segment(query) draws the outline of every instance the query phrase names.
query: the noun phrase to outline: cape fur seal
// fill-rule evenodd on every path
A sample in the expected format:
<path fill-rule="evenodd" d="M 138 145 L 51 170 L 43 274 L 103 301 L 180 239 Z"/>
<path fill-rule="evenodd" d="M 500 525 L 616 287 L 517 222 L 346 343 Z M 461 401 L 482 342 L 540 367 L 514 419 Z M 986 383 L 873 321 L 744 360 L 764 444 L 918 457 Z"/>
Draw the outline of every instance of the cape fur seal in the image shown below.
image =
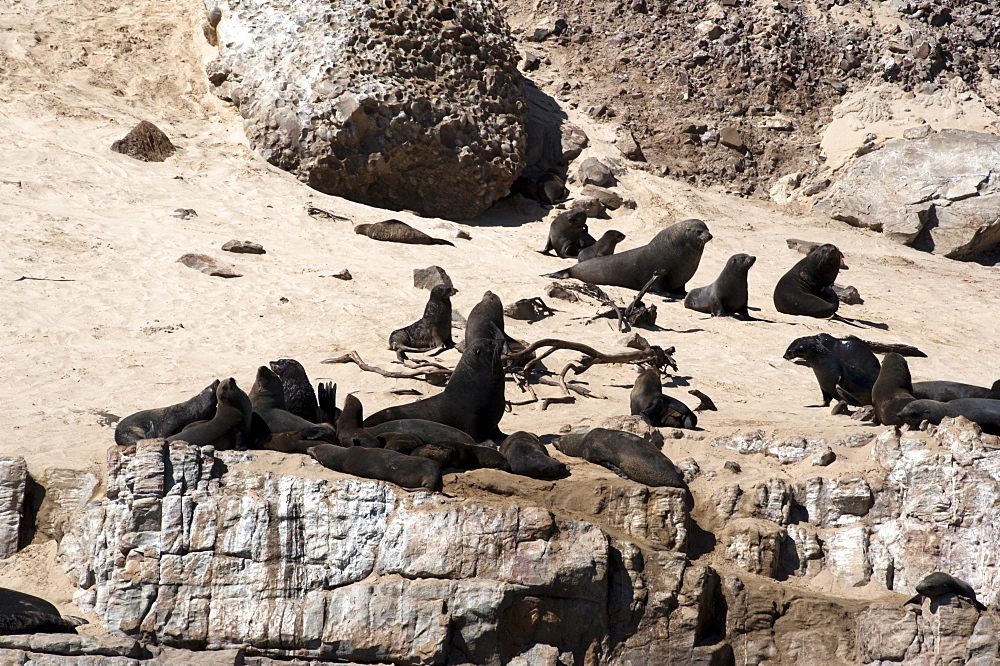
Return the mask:
<path fill-rule="evenodd" d="M 277 451 L 283 453 L 308 454 L 308 449 L 322 442 L 334 444 L 338 443 L 336 436 L 330 429 L 322 425 L 317 425 L 310 428 L 297 431 L 269 434 L 255 444 L 255 448 Z"/>
<path fill-rule="evenodd" d="M 651 368 L 643 371 L 637 377 L 630 395 L 630 414 L 635 415 L 642 415 L 653 427 L 665 427 L 695 429 L 697 425 L 697 417 L 683 402 L 662 393 L 662 385 L 659 371 Z"/>
<path fill-rule="evenodd" d="M 748 311 L 748 271 L 755 263 L 756 257 L 745 254 L 735 254 L 730 257 L 718 278 L 708 286 L 692 289 L 684 299 L 684 306 L 689 309 L 709 314 L 713 316 L 738 315 L 747 320 L 752 319 Z"/>
<path fill-rule="evenodd" d="M 364 427 L 369 428 L 396 419 L 423 419 L 451 426 L 468 434 L 478 441 L 500 436 L 498 425 L 505 409 L 504 388 L 504 372 L 500 361 L 501 345 L 496 339 L 480 339 L 471 343 L 466 349 L 442 392 L 434 396 L 414 402 L 384 409 L 368 417 L 364 422 Z"/>
<path fill-rule="evenodd" d="M 909 403 L 915 399 L 912 393 L 912 385 L 910 372 L 905 358 L 897 353 L 887 353 L 883 359 L 880 371 L 871 391 L 871 396 L 876 418 L 882 425 L 903 425 L 899 412 Z"/>
<path fill-rule="evenodd" d="M 308 453 L 323 466 L 335 471 L 359 477 L 390 482 L 406 489 L 414 489 L 421 488 L 433 491 L 440 491 L 442 487 L 440 466 L 435 462 L 426 458 L 410 456 L 390 450 L 378 448 L 350 447 L 342 447 L 330 444 L 319 444 L 309 449 Z"/>
<path fill-rule="evenodd" d="M 458 429 L 439 423 L 422 419 L 408 419 L 387 420 L 375 426 L 366 427 L 373 435 L 387 438 L 393 433 L 414 435 L 426 443 L 441 441 L 458 442 L 469 444 L 476 444 L 475 440 L 468 434 Z"/>
<path fill-rule="evenodd" d="M 843 254 L 834 244 L 823 244 L 815 248 L 780 278 L 773 293 L 773 301 L 777 311 L 785 314 L 809 316 L 820 318 L 830 317 L 837 312 L 840 301 L 832 286 L 840 271 Z"/>
<path fill-rule="evenodd" d="M 284 391 L 281 380 L 268 366 L 259 366 L 255 382 L 251 389 L 249 396 L 254 412 L 262 419 L 271 433 L 278 433 L 308 429 L 316 424 L 290 412 L 285 408 Z"/>
<path fill-rule="evenodd" d="M 432 288 L 421 319 L 403 328 L 393 331 L 389 337 L 389 349 L 396 351 L 424 351 L 440 348 L 448 348 L 454 345 L 452 337 L 452 306 L 450 298 L 457 290 L 443 284 L 439 284 Z"/>
<path fill-rule="evenodd" d="M 319 407 L 316 394 L 311 385 L 309 379 L 303 366 L 296 359 L 281 359 L 269 362 L 270 368 L 281 380 L 285 405 L 285 409 L 295 415 L 314 423 L 318 423 L 324 421 L 319 412 Z"/>
<path fill-rule="evenodd" d="M 42 598 L 7 588 L 0 588 L 0 635 L 13 635 L 43 633 L 77 633 L 76 626 L 89 623 L 84 619 L 71 616 L 63 617 L 54 605 Z"/>
<path fill-rule="evenodd" d="M 523 431 L 518 431 L 507 437 L 499 447 L 499 451 L 508 461 L 511 473 L 542 479 L 554 479 L 564 476 L 567 471 L 565 464 L 551 457 L 536 435 Z"/>
<path fill-rule="evenodd" d="M 675 224 L 661 231 L 646 245 L 613 255 L 593 258 L 561 271 L 546 276 L 557 278 L 571 277 L 593 284 L 617 286 L 640 290 L 658 271 L 663 271 L 656 280 L 650 290 L 655 293 L 665 293 L 677 296 L 685 295 L 685 285 L 697 270 L 705 244 L 713 238 L 704 222 L 696 219 L 690 219 Z"/>
<path fill-rule="evenodd" d="M 976 592 L 968 583 L 943 572 L 934 572 L 922 579 L 915 587 L 917 594 L 905 603 L 921 603 L 921 597 L 936 599 L 946 594 L 952 594 L 966 598 L 973 602 L 977 609 L 983 611 L 987 610 L 986 606 L 977 600 Z"/>
<path fill-rule="evenodd" d="M 923 399 L 914 400 L 906 404 L 899 412 L 899 419 L 906 424 L 913 426 L 918 426 L 925 420 L 936 425 L 940 423 L 944 418 L 961 416 L 979 425 L 982 431 L 987 434 L 1000 435 L 1000 400 L 981 398 L 960 398 L 945 402 Z"/>
<path fill-rule="evenodd" d="M 231 377 L 219 383 L 216 393 L 216 406 L 214 416 L 208 421 L 191 426 L 181 432 L 167 438 L 167 442 L 182 441 L 197 446 L 214 446 L 217 450 L 240 449 L 251 446 L 251 429 L 253 410 L 251 402 L 247 394 L 238 387 L 234 378 Z"/>
<path fill-rule="evenodd" d="M 631 480 L 650 486 L 664 486 L 688 489 L 686 484 L 674 464 L 654 445 L 640 436 L 622 431 L 597 428 L 583 434 L 572 434 L 564 435 L 557 440 L 555 445 L 558 450 L 567 455 L 584 459 L 621 473 Z"/>
<path fill-rule="evenodd" d="M 950 381 L 931 381 L 913 382 L 913 396 L 919 400 L 932 400 L 942 402 L 966 398 L 977 398 L 1000 399 L 1000 380 L 997 380 L 990 388 Z"/>
<path fill-rule="evenodd" d="M 559 258 L 568 258 L 577 257 L 579 252 L 584 248 L 593 245 L 595 241 L 588 232 L 586 212 L 578 208 L 573 208 L 557 215 L 550 225 L 547 241 L 542 253 L 547 254 L 554 250 Z"/>
<path fill-rule="evenodd" d="M 784 354 L 784 360 L 803 359 L 813 371 L 820 386 L 824 406 L 828 406 L 831 401 L 839 398 L 855 406 L 872 405 L 872 388 L 880 372 L 880 364 L 877 357 L 864 342 L 856 338 L 837 339 L 827 333 L 794 339 Z"/>
<path fill-rule="evenodd" d="M 582 248 L 577 255 L 578 261 L 583 261 L 602 256 L 608 256 L 614 254 L 617 244 L 626 238 L 625 234 L 616 230 L 608 230 L 592 245 Z"/>
<path fill-rule="evenodd" d="M 342 413 L 336 424 L 336 432 L 339 443 L 344 447 L 357 446 L 372 448 L 381 447 L 384 443 L 362 426 L 363 418 L 363 407 L 359 399 L 353 394 L 348 394 L 345 399 Z"/>
<path fill-rule="evenodd" d="M 504 353 L 510 353 L 512 342 L 515 349 L 523 348 L 518 342 L 505 333 L 503 305 L 499 297 L 489 290 L 484 293 L 480 302 L 470 311 L 466 325 L 464 344 L 467 348 L 477 339 L 495 339 L 501 342 Z"/>
<path fill-rule="evenodd" d="M 131 446 L 141 439 L 152 438 L 169 437 L 179 432 L 186 426 L 197 421 L 206 421 L 212 418 L 215 413 L 217 398 L 216 393 L 220 383 L 218 379 L 199 393 L 186 401 L 165 407 L 139 411 L 122 419 L 115 428 L 115 442 L 120 446 Z"/>
<path fill-rule="evenodd" d="M 428 235 L 399 220 L 391 219 L 373 224 L 360 224 L 355 227 L 355 232 L 360 235 L 365 235 L 375 240 L 411 244 L 434 245 L 444 245 L 455 246 L 448 240 L 435 238 Z"/>

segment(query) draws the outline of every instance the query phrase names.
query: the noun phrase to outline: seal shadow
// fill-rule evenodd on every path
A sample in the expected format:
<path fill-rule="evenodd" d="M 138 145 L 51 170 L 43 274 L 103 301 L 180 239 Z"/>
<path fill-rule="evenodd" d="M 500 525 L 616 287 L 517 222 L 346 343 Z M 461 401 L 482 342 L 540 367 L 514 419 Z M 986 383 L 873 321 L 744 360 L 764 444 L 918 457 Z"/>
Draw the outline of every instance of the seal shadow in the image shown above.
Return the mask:
<path fill-rule="evenodd" d="M 715 534 L 700 527 L 696 519 L 692 515 L 690 524 L 687 554 L 690 560 L 695 560 L 714 551 L 717 541 Z"/>
<path fill-rule="evenodd" d="M 661 385 L 665 388 L 678 388 L 691 386 L 690 385 L 691 376 L 670 375 L 669 381 L 663 381 Z"/>
<path fill-rule="evenodd" d="M 833 319 L 858 328 L 868 327 L 883 330 L 889 330 L 889 325 L 881 322 L 874 322 L 867 320 L 851 318 L 845 317 L 841 315 L 836 315 Z"/>

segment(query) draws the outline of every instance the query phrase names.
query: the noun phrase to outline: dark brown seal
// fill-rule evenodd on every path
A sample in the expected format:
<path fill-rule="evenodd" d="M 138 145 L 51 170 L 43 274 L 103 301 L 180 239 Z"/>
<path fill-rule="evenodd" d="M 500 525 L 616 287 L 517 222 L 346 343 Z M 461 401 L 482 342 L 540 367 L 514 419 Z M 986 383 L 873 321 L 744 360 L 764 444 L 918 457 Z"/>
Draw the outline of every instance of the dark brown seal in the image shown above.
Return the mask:
<path fill-rule="evenodd" d="M 504 353 L 511 353 L 512 344 L 515 349 L 523 348 L 518 342 L 505 333 L 503 305 L 499 297 L 491 291 L 486 291 L 480 302 L 474 307 L 467 318 L 464 343 L 467 348 L 473 341 L 480 339 L 495 339 L 502 343 Z"/>
<path fill-rule="evenodd" d="M 965 581 L 943 572 L 934 572 L 922 579 L 915 587 L 917 594 L 905 603 L 922 603 L 922 597 L 936 599 L 947 594 L 951 594 L 969 599 L 979 611 L 986 611 L 987 607 L 978 601 L 976 593 L 972 587 Z"/>
<path fill-rule="evenodd" d="M 666 427 L 695 429 L 697 425 L 697 416 L 682 402 L 663 393 L 659 370 L 650 368 L 645 370 L 638 375 L 630 395 L 630 411 L 632 415 L 642 415 L 653 427 Z"/>
<path fill-rule="evenodd" d="M 382 446 L 384 442 L 380 440 L 362 426 L 363 418 L 363 407 L 359 399 L 354 394 L 348 394 L 345 399 L 342 413 L 336 424 L 337 437 L 341 445 L 345 447 L 354 446 L 373 448 Z"/>
<path fill-rule="evenodd" d="M 867 344 L 856 338 L 838 339 L 825 333 L 792 340 L 784 355 L 785 360 L 803 359 L 813 371 L 820 386 L 824 406 L 828 406 L 832 400 L 842 399 L 855 406 L 872 405 L 872 389 L 880 371 L 880 363 Z"/>
<path fill-rule="evenodd" d="M 755 263 L 756 257 L 746 254 L 735 254 L 729 258 L 723 270 L 715 282 L 707 286 L 693 289 L 685 297 L 684 304 L 686 308 L 716 316 L 737 315 L 746 320 L 752 319 L 748 311 L 748 271 Z"/>
<path fill-rule="evenodd" d="M 189 400 L 166 407 L 143 410 L 127 416 L 118 423 L 115 430 L 115 442 L 121 446 L 129 446 L 135 444 L 139 439 L 168 437 L 178 433 L 186 426 L 197 421 L 207 421 L 214 416 L 217 398 L 216 393 L 220 382 L 216 379 L 214 382 Z"/>
<path fill-rule="evenodd" d="M 687 489 L 687 486 L 677 468 L 657 447 L 647 440 L 634 434 L 622 431 L 597 428 L 583 434 L 570 434 L 560 437 L 555 444 L 556 448 L 564 454 L 604 466 L 634 481 L 650 486 L 658 487 L 663 486 Z"/>
<path fill-rule="evenodd" d="M 593 284 L 617 286 L 640 290 L 657 272 L 662 271 L 649 291 L 680 296 L 685 295 L 685 285 L 697 270 L 705 245 L 713 237 L 702 220 L 690 219 L 673 225 L 661 231 L 646 245 L 624 252 L 583 261 L 570 268 L 547 276 L 558 278 L 572 277 Z"/>
<path fill-rule="evenodd" d="M 501 347 L 498 341 L 490 339 L 481 339 L 473 342 L 467 347 L 444 389 L 440 394 L 414 402 L 384 409 L 367 418 L 364 422 L 364 427 L 371 428 L 385 422 L 400 419 L 423 419 L 451 426 L 471 435 L 477 442 L 500 436 L 498 425 L 504 411 L 504 372 L 500 361 Z"/>
<path fill-rule="evenodd" d="M 280 433 L 268 434 L 255 444 L 255 448 L 270 450 L 286 453 L 308 454 L 308 449 L 324 442 L 335 444 L 339 443 L 336 436 L 331 430 L 323 425 L 316 425 L 311 428 L 297 431 L 291 431 Z"/>
<path fill-rule="evenodd" d="M 293 414 L 314 423 L 318 423 L 324 421 L 319 412 L 317 397 L 303 366 L 296 359 L 281 359 L 269 362 L 271 369 L 281 380 L 285 405 L 285 409 Z"/>
<path fill-rule="evenodd" d="M 293 431 L 308 429 L 316 424 L 290 412 L 285 408 L 284 391 L 281 379 L 268 366 L 259 366 L 255 382 L 249 394 L 254 413 L 258 414 L 272 434 Z"/>
<path fill-rule="evenodd" d="M 76 626 L 88 623 L 84 619 L 71 616 L 63 617 L 55 606 L 46 600 L 26 593 L 6 588 L 0 588 L 0 635 L 14 635 L 44 633 L 62 633 L 77 634 Z"/>
<path fill-rule="evenodd" d="M 355 232 L 360 235 L 365 235 L 375 240 L 411 244 L 434 245 L 444 245 L 455 246 L 449 240 L 434 238 L 399 220 L 391 219 L 382 222 L 371 224 L 363 224 L 355 226 Z"/>
<path fill-rule="evenodd" d="M 375 426 L 368 427 L 369 432 L 377 436 L 388 438 L 393 433 L 414 435 L 424 442 L 435 442 L 439 441 L 462 442 L 468 444 L 473 444 L 477 442 L 468 434 L 455 428 L 439 423 L 422 419 L 409 419 L 388 420 Z"/>
<path fill-rule="evenodd" d="M 523 431 L 518 431 L 507 437 L 499 447 L 500 452 L 508 461 L 511 473 L 542 479 L 555 479 L 566 475 L 567 469 L 563 463 L 551 457 L 536 435 Z"/>
<path fill-rule="evenodd" d="M 214 446 L 217 450 L 240 449 L 251 446 L 251 426 L 253 411 L 251 402 L 247 394 L 238 387 L 234 378 L 230 377 L 220 383 L 216 391 L 217 400 L 215 413 L 211 420 L 192 426 L 181 432 L 167 438 L 167 442 L 182 441 L 197 446 Z"/>
<path fill-rule="evenodd" d="M 880 371 L 871 391 L 871 396 L 876 418 L 879 423 L 886 425 L 902 425 L 904 421 L 900 417 L 900 410 L 915 399 L 912 393 L 912 383 L 908 365 L 904 357 L 895 352 L 884 355 Z"/>
<path fill-rule="evenodd" d="M 583 261 L 602 256 L 609 256 L 614 254 L 617 244 L 625 239 L 625 234 L 616 230 L 608 230 L 592 245 L 582 248 L 577 255 L 578 261 Z"/>
<path fill-rule="evenodd" d="M 434 491 L 440 491 L 442 487 L 441 472 L 438 464 L 426 458 L 406 455 L 395 451 L 376 448 L 352 447 L 342 447 L 330 444 L 320 444 L 309 449 L 309 454 L 325 467 L 335 471 L 359 477 L 390 482 L 407 489 L 423 488 Z"/>
<path fill-rule="evenodd" d="M 475 445 L 458 442 L 439 441 L 425 444 L 411 449 L 410 454 L 429 458 L 438 462 L 441 466 L 464 470 L 481 469 L 500 469 L 506 471 L 510 470 L 508 461 L 498 450 L 491 447 Z"/>
<path fill-rule="evenodd" d="M 961 416 L 979 425 L 982 431 L 987 434 L 1000 435 L 1000 400 L 981 398 L 961 398 L 944 402 L 924 399 L 914 400 L 906 404 L 899 412 L 899 420 L 912 426 L 919 426 L 924 420 L 936 425 L 945 418 Z"/>
<path fill-rule="evenodd" d="M 427 351 L 439 348 L 447 348 L 454 345 L 452 337 L 452 306 L 450 297 L 458 292 L 449 286 L 440 283 L 432 289 L 421 319 L 403 328 L 393 331 L 389 337 L 389 349 L 397 351 Z"/>
<path fill-rule="evenodd" d="M 950 381 L 925 381 L 913 383 L 913 396 L 919 400 L 923 399 L 944 402 L 958 399 L 971 398 L 1000 399 L 1000 380 L 997 380 L 990 388 Z"/>
<path fill-rule="evenodd" d="M 773 299 L 776 310 L 784 314 L 810 316 L 820 318 L 830 317 L 837 312 L 840 301 L 832 286 L 840 271 L 843 254 L 834 244 L 824 244 L 815 248 L 780 278 L 773 293 Z"/>
<path fill-rule="evenodd" d="M 547 241 L 545 247 L 541 252 L 548 255 L 553 249 L 560 258 L 575 258 L 583 248 L 593 245 L 595 241 L 588 232 L 586 213 L 582 209 L 574 208 L 557 215 L 550 225 Z"/>

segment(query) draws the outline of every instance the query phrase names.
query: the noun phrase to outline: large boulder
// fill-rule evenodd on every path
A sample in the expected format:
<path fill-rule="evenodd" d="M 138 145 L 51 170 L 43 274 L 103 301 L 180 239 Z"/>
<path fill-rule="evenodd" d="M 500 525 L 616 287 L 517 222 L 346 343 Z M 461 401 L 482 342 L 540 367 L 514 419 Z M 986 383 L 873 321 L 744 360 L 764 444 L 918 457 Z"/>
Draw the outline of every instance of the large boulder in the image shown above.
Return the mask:
<path fill-rule="evenodd" d="M 423 5 L 355 0 L 333 3 L 316 0 L 223 0 L 217 32 L 221 55 L 207 67 L 216 94 L 239 107 L 250 143 L 269 161 L 321 191 L 379 207 L 413 210 L 423 215 L 459 219 L 475 217 L 504 195 L 525 166 L 525 93 L 516 64 L 518 55 L 506 23 L 494 2 L 455 1 Z M 205 0 L 210 11 L 216 7 L 212 0 Z"/>
<path fill-rule="evenodd" d="M 881 149 L 858 158 L 830 189 L 828 194 L 814 205 L 814 210 L 854 225 L 877 230 L 900 242 L 958 259 L 970 257 L 1000 246 L 1000 136 L 963 130 L 943 130 L 918 140 L 900 140 L 889 142 Z"/>

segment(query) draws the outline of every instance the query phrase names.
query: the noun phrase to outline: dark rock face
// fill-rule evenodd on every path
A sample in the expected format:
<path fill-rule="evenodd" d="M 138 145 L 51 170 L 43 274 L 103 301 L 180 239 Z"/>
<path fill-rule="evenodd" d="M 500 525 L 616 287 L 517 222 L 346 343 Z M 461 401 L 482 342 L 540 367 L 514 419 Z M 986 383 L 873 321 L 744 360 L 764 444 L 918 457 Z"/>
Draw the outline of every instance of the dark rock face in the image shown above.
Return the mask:
<path fill-rule="evenodd" d="M 207 67 L 216 95 L 233 102 L 244 116 L 249 141 L 270 163 L 291 172 L 317 190 L 380 207 L 413 210 L 423 215 L 463 220 L 476 216 L 509 191 L 510 185 L 525 167 L 525 98 L 522 79 L 516 67 L 518 55 L 505 22 L 495 4 L 458 1 L 447 5 L 411 6 L 392 2 L 300 3 L 232 0 L 222 4 L 222 18 L 218 26 L 220 57 Z"/>
<path fill-rule="evenodd" d="M 112 144 L 111 150 L 142 161 L 162 162 L 174 152 L 176 148 L 167 136 L 158 127 L 147 121 L 141 121 L 125 136 Z"/>

